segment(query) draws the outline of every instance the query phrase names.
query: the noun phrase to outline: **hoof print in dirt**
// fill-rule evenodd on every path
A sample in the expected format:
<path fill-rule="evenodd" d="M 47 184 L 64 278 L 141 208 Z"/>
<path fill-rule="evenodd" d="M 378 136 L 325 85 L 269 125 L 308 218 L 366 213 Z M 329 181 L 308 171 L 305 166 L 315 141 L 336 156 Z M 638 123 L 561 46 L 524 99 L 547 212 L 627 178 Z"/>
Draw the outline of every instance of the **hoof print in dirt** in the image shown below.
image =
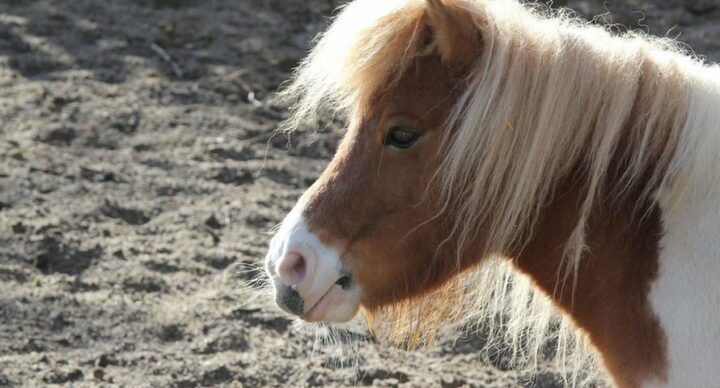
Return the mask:
<path fill-rule="evenodd" d="M 24 351 L 27 352 L 42 352 L 46 350 L 46 346 L 45 345 L 40 343 L 34 339 L 30 338 L 26 340 L 20 348 Z"/>
<path fill-rule="evenodd" d="M 245 331 L 239 328 L 227 327 L 216 328 L 202 338 L 192 346 L 192 352 L 200 354 L 209 354 L 227 351 L 242 351 L 247 349 L 248 345 L 245 338 L 247 334 Z"/>
<path fill-rule="evenodd" d="M 142 276 L 138 277 L 134 277 L 126 278 L 122 283 L 122 288 L 125 290 L 144 293 L 150 293 L 163 292 L 167 290 L 167 284 L 163 279 L 155 277 L 147 276 Z"/>
<path fill-rule="evenodd" d="M 252 325 L 258 325 L 275 331 L 279 333 L 283 333 L 287 332 L 292 324 L 292 320 L 283 316 L 278 316 L 267 313 L 262 311 L 255 314 L 251 314 L 242 319 Z"/>
<path fill-rule="evenodd" d="M 76 131 L 72 128 L 62 127 L 57 128 L 49 129 L 38 136 L 38 140 L 47 143 L 54 145 L 70 145 L 77 137 Z"/>
<path fill-rule="evenodd" d="M 196 0 L 152 0 L 152 4 L 154 8 L 179 8 L 191 6 L 199 2 Z"/>
<path fill-rule="evenodd" d="M 450 376 L 452 377 L 443 377 L 441 381 L 441 384 L 442 388 L 457 388 L 469 386 L 469 385 L 465 379 L 460 378 Z"/>
<path fill-rule="evenodd" d="M 118 365 L 118 361 L 116 360 L 114 356 L 107 354 L 102 354 L 96 358 L 94 364 L 95 366 L 100 368 L 104 368 L 110 365 Z"/>
<path fill-rule="evenodd" d="M 222 270 L 233 264 L 238 258 L 232 255 L 217 253 L 205 253 L 194 257 L 194 261 L 198 262 L 203 263 L 213 268 L 218 270 Z"/>
<path fill-rule="evenodd" d="M 20 283 L 24 283 L 28 281 L 28 275 L 22 269 L 18 268 L 0 268 L 0 282 L 13 281 Z"/>
<path fill-rule="evenodd" d="M 50 324 L 50 330 L 57 332 L 63 331 L 67 327 L 72 325 L 72 321 L 68 320 L 65 313 L 61 311 L 51 311 L 48 317 Z"/>
<path fill-rule="evenodd" d="M 269 212 L 263 211 L 253 210 L 246 216 L 245 221 L 247 225 L 261 229 L 268 229 L 276 224 L 276 220 L 270 216 Z"/>
<path fill-rule="evenodd" d="M 43 237 L 41 240 L 28 243 L 27 252 L 33 259 L 35 267 L 46 274 L 57 272 L 72 275 L 81 274 L 91 266 L 93 262 L 102 255 L 102 249 L 98 246 L 88 250 L 83 250 L 78 248 L 73 244 L 66 243 L 60 236 L 51 235 Z"/>
<path fill-rule="evenodd" d="M 148 269 L 152 271 L 157 272 L 164 274 L 179 272 L 181 269 L 179 266 L 172 262 L 165 260 L 150 260 L 142 263 Z"/>
<path fill-rule="evenodd" d="M 359 370 L 358 375 L 358 384 L 369 386 L 370 385 L 377 385 L 382 382 L 381 386 L 396 386 L 401 383 L 405 383 L 409 381 L 409 377 L 406 373 L 398 371 L 391 371 L 375 368 Z"/>
<path fill-rule="evenodd" d="M 251 308 L 237 307 L 233 307 L 227 311 L 224 315 L 224 319 L 235 320 L 242 319 L 252 314 L 260 312 L 262 310 L 259 308 Z"/>
<path fill-rule="evenodd" d="M 108 171 L 86 167 L 80 167 L 80 175 L 82 178 L 92 182 L 98 183 L 111 182 L 122 182 L 123 180 L 115 173 L 111 171 Z"/>
<path fill-rule="evenodd" d="M 198 382 L 196 380 L 192 379 L 178 379 L 180 380 L 173 381 L 171 385 L 169 385 L 173 388 L 194 388 L 198 386 Z"/>
<path fill-rule="evenodd" d="M 183 327 L 181 325 L 173 324 L 169 324 L 167 325 L 163 325 L 157 330 L 157 334 L 158 338 L 164 342 L 175 342 L 179 341 L 183 339 L 184 335 Z"/>
<path fill-rule="evenodd" d="M 78 369 L 67 370 L 63 370 L 53 369 L 46 374 L 43 378 L 43 382 L 50 384 L 63 384 L 77 381 L 83 379 L 84 376 L 82 371 Z"/>
<path fill-rule="evenodd" d="M 116 203 L 106 200 L 104 204 L 100 209 L 101 213 L 108 217 L 120 219 L 131 225 L 141 225 L 145 224 L 151 220 L 151 217 L 141 210 L 124 207 Z"/>
<path fill-rule="evenodd" d="M 225 184 L 242 185 L 248 184 L 253 182 L 255 178 L 254 174 L 249 171 L 238 171 L 240 170 L 224 167 L 212 177 L 212 179 Z"/>
<path fill-rule="evenodd" d="M 209 151 L 210 155 L 212 155 L 215 159 L 220 160 L 226 160 L 245 161 L 253 159 L 256 157 L 256 153 L 251 147 L 245 146 L 238 150 L 231 148 L 227 149 L 223 148 L 216 148 Z"/>
<path fill-rule="evenodd" d="M 225 366 L 218 366 L 216 367 L 210 368 L 202 372 L 200 379 L 201 384 L 205 386 L 213 386 L 231 381 L 232 381 L 235 373 Z"/>

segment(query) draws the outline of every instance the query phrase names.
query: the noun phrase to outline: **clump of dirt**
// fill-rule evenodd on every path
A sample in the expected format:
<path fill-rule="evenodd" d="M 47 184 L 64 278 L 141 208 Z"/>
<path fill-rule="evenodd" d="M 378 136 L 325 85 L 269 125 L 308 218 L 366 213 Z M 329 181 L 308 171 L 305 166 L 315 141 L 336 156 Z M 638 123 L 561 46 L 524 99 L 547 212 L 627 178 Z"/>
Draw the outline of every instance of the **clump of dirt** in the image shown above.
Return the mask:
<path fill-rule="evenodd" d="M 343 132 L 337 125 L 297 132 L 291 139 L 270 136 L 287 113 L 266 103 L 308 49 L 311 37 L 323 29 L 339 0 L 198 0 L 32 1 L 0 1 L 0 348 L 0 385 L 91 385 L 107 383 L 131 386 L 169 386 L 188 387 L 230 384 L 253 386 L 360 385 L 403 386 L 505 386 L 518 375 L 498 365 L 480 365 L 469 340 L 456 344 L 448 338 L 427 352 L 404 352 L 378 346 L 360 332 L 346 341 L 351 354 L 339 354 L 331 347 L 314 348 L 314 338 L 295 330 L 290 319 L 273 307 L 272 299 L 240 300 L 232 293 L 239 282 L 257 272 L 242 270 L 264 257 L 268 231 L 283 218 L 301 192 L 314 181 L 332 155 Z M 657 34 L 681 35 L 697 52 L 720 60 L 719 2 L 712 0 L 685 2 L 649 0 L 626 5 L 607 3 L 614 23 L 643 28 Z M 554 4 L 571 6 L 587 17 L 606 12 L 600 3 L 570 0 Z M 550 368 L 533 381 L 534 386 L 556 386 L 558 382 Z"/>

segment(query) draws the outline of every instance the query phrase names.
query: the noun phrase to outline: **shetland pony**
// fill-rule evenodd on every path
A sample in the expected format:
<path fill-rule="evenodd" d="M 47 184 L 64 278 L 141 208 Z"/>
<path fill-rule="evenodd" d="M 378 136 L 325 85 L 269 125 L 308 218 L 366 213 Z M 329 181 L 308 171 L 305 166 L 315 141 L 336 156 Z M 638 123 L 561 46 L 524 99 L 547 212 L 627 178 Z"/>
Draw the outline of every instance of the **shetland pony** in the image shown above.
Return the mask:
<path fill-rule="evenodd" d="M 280 96 L 294 105 L 286 129 L 304 125 L 322 115 L 339 115 L 348 121 L 347 131 L 332 162 L 286 217 L 271 242 L 265 265 L 280 308 L 307 321 L 346 322 L 361 310 L 376 337 L 407 346 L 429 342 L 439 328 L 470 321 L 486 327 L 493 346 L 508 346 L 516 366 L 534 368 L 547 341 L 557 344 L 557 361 L 575 377 L 589 376 L 596 362 L 616 386 L 717 386 L 720 376 L 720 161 L 720 70 L 684 53 L 674 42 L 633 33 L 616 35 L 563 14 L 509 0 L 356 0 L 346 6 L 298 69 Z"/>

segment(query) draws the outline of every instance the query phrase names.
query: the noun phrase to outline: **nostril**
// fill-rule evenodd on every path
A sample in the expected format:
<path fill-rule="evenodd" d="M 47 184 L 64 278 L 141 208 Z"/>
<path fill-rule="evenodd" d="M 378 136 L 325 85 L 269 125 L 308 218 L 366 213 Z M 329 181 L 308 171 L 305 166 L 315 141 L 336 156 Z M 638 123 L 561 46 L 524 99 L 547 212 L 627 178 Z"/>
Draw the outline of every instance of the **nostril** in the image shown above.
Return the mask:
<path fill-rule="evenodd" d="M 278 275 L 283 284 L 287 286 L 294 286 L 300 284 L 305 277 L 306 271 L 306 260 L 302 255 L 296 252 L 288 252 L 280 261 L 278 271 Z"/>

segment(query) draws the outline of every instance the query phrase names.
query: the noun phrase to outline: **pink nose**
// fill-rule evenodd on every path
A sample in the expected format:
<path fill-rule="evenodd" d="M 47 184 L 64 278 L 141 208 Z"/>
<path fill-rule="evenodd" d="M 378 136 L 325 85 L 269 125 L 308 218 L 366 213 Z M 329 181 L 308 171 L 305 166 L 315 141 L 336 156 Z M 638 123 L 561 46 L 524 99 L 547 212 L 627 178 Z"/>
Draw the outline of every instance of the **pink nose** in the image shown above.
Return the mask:
<path fill-rule="evenodd" d="M 301 283 L 305 277 L 306 273 L 306 260 L 300 253 L 294 252 L 289 252 L 280 260 L 277 271 L 279 278 L 283 284 L 290 287 L 295 286 Z"/>

